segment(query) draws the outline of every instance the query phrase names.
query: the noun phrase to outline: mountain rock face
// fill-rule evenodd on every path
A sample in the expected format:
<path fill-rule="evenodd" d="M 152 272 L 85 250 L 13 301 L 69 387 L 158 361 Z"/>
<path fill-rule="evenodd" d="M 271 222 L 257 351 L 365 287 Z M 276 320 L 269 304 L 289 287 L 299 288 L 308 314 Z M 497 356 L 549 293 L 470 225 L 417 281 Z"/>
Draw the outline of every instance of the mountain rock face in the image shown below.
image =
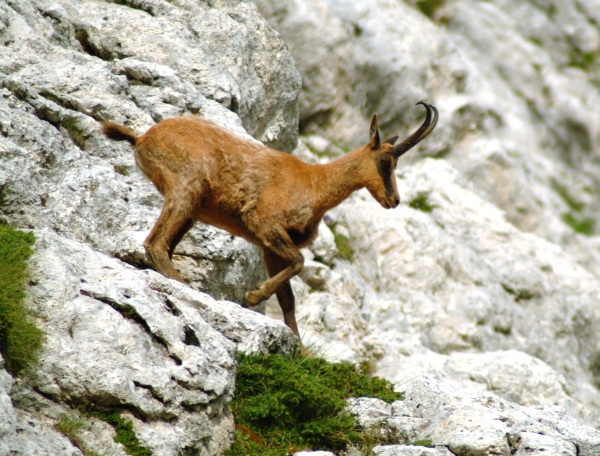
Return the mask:
<path fill-rule="evenodd" d="M 133 151 L 128 144 L 110 142 L 99 133 L 97 120 L 113 120 L 142 133 L 159 120 L 178 115 L 200 115 L 248 138 L 254 138 L 288 152 L 296 148 L 300 79 L 287 48 L 250 2 L 146 2 L 18 1 L 0 2 L 0 200 L 2 222 L 34 231 L 36 238 L 27 302 L 46 338 L 39 365 L 28 378 L 14 381 L 0 369 L 0 454 L 126 454 L 122 445 L 113 441 L 114 428 L 93 415 L 94 411 L 108 408 L 131 422 L 141 444 L 157 455 L 195 454 L 220 455 L 232 442 L 234 422 L 227 405 L 233 395 L 237 349 L 252 353 L 293 352 L 297 341 L 286 326 L 220 298 L 244 303 L 246 292 L 267 276 L 257 249 L 214 228 L 197 225 L 180 245 L 173 259 L 192 288 L 174 283 L 147 269 L 142 243 L 161 211 L 162 199 L 151 183 L 136 169 Z M 60 431 L 68 420 L 79 424 L 70 441 Z"/>
<path fill-rule="evenodd" d="M 372 451 L 378 456 L 401 456 L 502 455 L 550 454 L 557 455 L 592 455 L 600 453 L 600 432 L 586 428 L 558 407 L 522 407 L 491 394 L 464 389 L 455 389 L 442 382 L 425 378 L 417 381 L 409 388 L 404 400 L 389 404 L 374 398 L 354 399 L 348 408 L 362 425 L 388 434 L 387 438 L 394 440 L 405 440 L 418 443 L 416 436 L 427 435 L 432 448 L 403 445 L 383 445 L 375 447 Z"/>
<path fill-rule="evenodd" d="M 327 214 L 313 247 L 304 250 L 305 268 L 293 282 L 302 341 L 314 352 L 330 359 L 361 363 L 406 392 L 406 400 L 389 405 L 359 398 L 349 406 L 359 424 L 379 430 L 390 444 L 374 448 L 377 455 L 598 455 L 600 415 L 600 257 L 598 237 L 600 82 L 600 5 L 596 0 L 500 1 L 283 0 L 278 2 L 162 0 L 3 0 L 0 11 L 0 221 L 36 234 L 26 303 L 46 337 L 38 367 L 16 380 L 0 367 L 0 455 L 126 454 L 123 446 L 113 440 L 115 429 L 93 412 L 109 409 L 131 424 L 141 444 L 157 455 L 219 455 L 231 444 L 234 422 L 227 405 L 234 392 L 237 351 L 288 354 L 297 349 L 295 338 L 284 324 L 241 307 L 249 290 L 266 277 L 258 249 L 215 228 L 197 225 L 176 248 L 173 261 L 191 287 L 169 280 L 150 270 L 142 245 L 160 212 L 163 199 L 137 169 L 130 144 L 107 141 L 98 131 L 98 120 L 114 120 L 142 134 L 154 123 L 176 115 L 197 115 L 211 120 L 248 139 L 254 139 L 314 163 L 327 162 L 366 142 L 370 117 L 377 111 L 383 133 L 407 135 L 422 121 L 423 109 L 413 105 L 422 99 L 439 107 L 441 120 L 431 136 L 401 160 L 396 173 L 402 205 L 386 212 L 364 189 Z M 267 304 L 267 314 L 278 316 L 273 297 Z M 432 448 L 408 445 L 418 440 L 431 440 Z M 79 423 L 75 432 L 65 432 L 66 423 Z"/>
<path fill-rule="evenodd" d="M 0 80 L 4 164 L 0 176 L 4 220 L 27 228 L 50 228 L 133 264 L 145 266 L 142 242 L 158 216 L 163 200 L 136 168 L 130 145 L 111 142 L 100 136 L 96 120 L 113 120 L 127 125 L 142 134 L 155 122 L 180 114 L 199 114 L 248 137 L 244 129 L 268 145 L 291 151 L 296 145 L 297 95 L 301 82 L 286 47 L 260 16 L 251 2 L 226 2 L 219 8 L 183 1 L 176 7 L 165 1 L 123 4 L 95 2 L 14 2 L 1 3 L 2 37 Z M 179 249 L 177 260 L 188 282 L 218 297 L 244 301 L 245 292 L 265 275 L 254 248 L 210 228 L 197 227 Z"/>
<path fill-rule="evenodd" d="M 290 0 L 275 2 L 256 0 L 260 10 L 289 46 L 304 82 L 300 100 L 300 126 L 303 134 L 321 136 L 339 146 L 352 149 L 366 142 L 368 121 L 376 111 L 380 125 L 387 135 L 406 133 L 423 118 L 422 109 L 414 106 L 419 100 L 435 104 L 440 110 L 440 122 L 433 135 L 401 163 L 415 163 L 424 155 L 447 159 L 490 200 L 506 212 L 508 220 L 523 231 L 535 233 L 564 248 L 594 273 L 600 272 L 597 230 L 599 213 L 598 146 L 600 131 L 599 95 L 600 71 L 597 56 L 600 45 L 600 19 L 597 0 L 551 0 L 547 2 L 512 0 L 490 2 L 479 0 L 404 1 L 373 0 Z M 429 14 L 430 19 L 417 10 L 416 5 Z M 574 233 L 573 227 L 591 236 Z"/>

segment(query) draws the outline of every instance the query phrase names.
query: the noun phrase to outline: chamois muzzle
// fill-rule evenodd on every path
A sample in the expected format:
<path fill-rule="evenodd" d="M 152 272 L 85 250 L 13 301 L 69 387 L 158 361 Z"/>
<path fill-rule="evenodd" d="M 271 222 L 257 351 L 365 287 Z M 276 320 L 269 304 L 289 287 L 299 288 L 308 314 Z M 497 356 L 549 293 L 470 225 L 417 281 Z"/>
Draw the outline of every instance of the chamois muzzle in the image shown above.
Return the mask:
<path fill-rule="evenodd" d="M 396 159 L 412 148 L 427 136 L 428 136 L 437 124 L 439 115 L 436 107 L 432 105 L 429 105 L 424 102 L 418 102 L 417 105 L 421 104 L 427 109 L 427 115 L 425 120 L 418 130 L 416 131 L 408 138 L 401 143 L 393 147 L 392 152 Z M 433 120 L 432 117 L 432 111 L 433 113 Z"/>

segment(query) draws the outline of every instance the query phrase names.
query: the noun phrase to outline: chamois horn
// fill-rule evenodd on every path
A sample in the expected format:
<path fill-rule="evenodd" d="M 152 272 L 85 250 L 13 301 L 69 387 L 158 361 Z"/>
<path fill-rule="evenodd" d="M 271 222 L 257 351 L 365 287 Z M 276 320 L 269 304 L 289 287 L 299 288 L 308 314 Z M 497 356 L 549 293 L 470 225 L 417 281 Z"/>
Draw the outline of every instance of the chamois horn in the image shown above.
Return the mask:
<path fill-rule="evenodd" d="M 401 143 L 395 146 L 392 150 L 395 157 L 398 158 L 424 139 L 435 127 L 437 123 L 439 115 L 436 107 L 432 105 L 429 105 L 424 102 L 418 102 L 416 105 L 422 104 L 427 109 L 427 115 L 425 120 L 418 130 Z M 432 110 L 434 114 L 432 121 Z"/>

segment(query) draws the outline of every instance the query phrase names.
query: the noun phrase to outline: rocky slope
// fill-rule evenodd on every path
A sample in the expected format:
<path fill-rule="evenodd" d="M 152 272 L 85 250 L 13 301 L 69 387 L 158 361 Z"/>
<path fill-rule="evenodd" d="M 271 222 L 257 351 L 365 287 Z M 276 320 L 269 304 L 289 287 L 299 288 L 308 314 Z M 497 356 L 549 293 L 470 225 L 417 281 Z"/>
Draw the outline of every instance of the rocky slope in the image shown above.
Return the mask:
<path fill-rule="evenodd" d="M 568 250 L 591 271 L 599 273 L 598 237 L 575 234 L 571 225 L 593 236 L 598 220 L 598 175 L 597 162 L 600 119 L 598 109 L 600 19 L 596 0 L 502 1 L 456 0 L 394 1 L 382 0 L 289 0 L 280 2 L 256 1 L 260 10 L 288 44 L 304 82 L 300 100 L 300 128 L 305 135 L 321 135 L 338 146 L 354 148 L 365 141 L 365 126 L 376 111 L 382 127 L 390 135 L 406 132 L 422 118 L 422 111 L 413 105 L 423 99 L 439 107 L 442 118 L 434 136 L 421 145 L 420 153 L 408 155 L 404 163 L 414 163 L 423 155 L 447 159 L 483 192 L 486 198 L 504 210 L 509 221 L 522 230 L 535 233 Z M 417 7 L 431 14 L 426 18 Z"/>
<path fill-rule="evenodd" d="M 407 133 L 419 123 L 423 112 L 412 104 L 423 99 L 440 107 L 441 119 L 436 131 L 403 164 L 417 164 L 398 171 L 400 193 L 405 205 L 391 212 L 382 211 L 366 192 L 360 193 L 329 214 L 330 229 L 308 255 L 313 260 L 295 285 L 302 301 L 299 312 L 305 338 L 329 358 L 371 362 L 376 372 L 407 388 L 422 376 L 433 377 L 460 388 L 491 391 L 511 401 L 530 406 L 557 404 L 587 423 L 598 426 L 597 353 L 598 285 L 597 189 L 598 99 L 598 19 L 595 2 L 494 2 L 472 1 L 412 2 L 323 0 L 272 2 L 256 1 L 260 10 L 288 44 L 303 78 L 300 106 L 301 141 L 308 147 L 295 151 L 300 157 L 317 162 L 334 158 L 365 141 L 369 117 L 376 111 L 386 134 Z M 335 258 L 334 235 L 345 251 L 354 251 L 351 263 Z"/>
<path fill-rule="evenodd" d="M 599 77 L 596 53 L 600 44 L 598 6 L 594 0 L 537 2 L 456 0 L 413 2 L 378 0 L 191 1 L 127 0 L 116 2 L 69 0 L 0 0 L 0 219 L 37 234 L 27 303 L 47 337 L 37 370 L 25 379 L 13 379 L 0 368 L 0 454 L 125 454 L 110 425 L 85 413 L 96 407 L 110 407 L 132 422 L 139 440 L 156 454 L 219 454 L 230 442 L 234 423 L 226 405 L 233 394 L 236 350 L 288 353 L 295 348 L 293 335 L 279 322 L 241 308 L 245 293 L 266 275 L 255 248 L 216 229 L 197 225 L 175 251 L 175 263 L 192 288 L 174 283 L 148 269 L 141 244 L 159 214 L 162 198 L 136 168 L 130 145 L 110 142 L 98 134 L 96 120 L 116 120 L 140 132 L 164 118 L 184 114 L 204 116 L 240 134 L 315 162 L 327 161 L 366 141 L 370 116 L 377 111 L 385 134 L 406 134 L 420 122 L 424 112 L 413 104 L 423 99 L 441 108 L 437 130 L 400 164 L 397 175 L 402 206 L 386 212 L 363 190 L 327 215 L 300 277 L 293 280 L 303 341 L 314 351 L 334 360 L 363 362 L 407 392 L 407 402 L 390 407 L 358 401 L 351 409 L 361 423 L 380 427 L 391 443 L 402 444 L 429 438 L 436 447 L 429 449 L 399 445 L 377 447 L 381 455 L 448 454 L 598 454 L 600 407 L 600 339 L 600 263 L 597 246 Z M 84 418 L 77 447 L 55 428 L 62 418 L 76 414 Z M 275 316 L 277 306 L 271 299 L 267 311 Z M 296 149 L 298 120 L 302 139 Z"/>
<path fill-rule="evenodd" d="M 173 4 L 162 1 L 109 3 L 69 1 L 18 1 L 0 2 L 0 164 L 1 221 L 35 232 L 37 240 L 27 303 L 46 337 L 38 368 L 28 379 L 15 382 L 2 370 L 2 414 L 0 432 L 0 454 L 81 454 L 55 427 L 63 417 L 74 413 L 86 420 L 78 435 L 80 450 L 100 454 L 125 454 L 122 446 L 111 439 L 115 432 L 107 423 L 89 416 L 90 409 L 108 407 L 131 419 L 140 442 L 155 454 L 220 454 L 231 442 L 234 423 L 226 405 L 233 393 L 237 350 L 290 353 L 296 343 L 289 329 L 222 298 L 244 302 L 245 293 L 266 275 L 256 250 L 244 242 L 209 227 L 197 226 L 179 247 L 175 261 L 190 284 L 214 297 L 169 282 L 146 268 L 142 243 L 159 214 L 163 200 L 136 168 L 131 147 L 109 142 L 99 134 L 96 120 L 116 120 L 141 133 L 158 120 L 181 114 L 201 115 L 245 136 L 284 150 L 293 150 L 297 140 L 297 97 L 301 81 L 286 47 L 250 2 L 220 2 L 218 6 L 190 1 Z"/>

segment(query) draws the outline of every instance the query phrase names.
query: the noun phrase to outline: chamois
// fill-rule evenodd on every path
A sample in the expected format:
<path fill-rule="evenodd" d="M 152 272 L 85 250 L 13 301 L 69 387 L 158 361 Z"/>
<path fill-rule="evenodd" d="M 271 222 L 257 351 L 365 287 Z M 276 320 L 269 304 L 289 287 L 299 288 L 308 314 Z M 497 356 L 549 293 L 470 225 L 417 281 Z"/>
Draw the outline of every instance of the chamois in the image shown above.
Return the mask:
<path fill-rule="evenodd" d="M 427 136 L 437 124 L 438 112 L 434 106 L 420 102 L 427 110 L 426 120 L 409 138 L 394 147 L 398 135 L 381 142 L 376 113 L 372 118 L 369 143 L 328 164 L 320 165 L 308 164 L 293 156 L 241 138 L 209 121 L 191 116 L 166 119 L 150 128 L 144 135 L 138 136 L 130 129 L 112 122 L 101 122 L 103 133 L 110 139 L 129 142 L 134 146 L 137 165 L 165 198 L 160 216 L 144 243 L 147 257 L 159 272 L 169 278 L 185 283 L 170 261 L 175 248 L 197 220 L 223 229 L 260 247 L 270 278 L 248 293 L 248 304 L 253 307 L 276 293 L 287 326 L 300 338 L 295 316 L 295 300 L 289 280 L 302 270 L 304 259 L 299 249 L 310 244 L 317 235 L 320 221 L 328 210 L 338 205 L 356 190 L 366 187 L 374 198 L 386 209 L 397 207 L 400 201 L 394 171 L 399 157 Z"/>

